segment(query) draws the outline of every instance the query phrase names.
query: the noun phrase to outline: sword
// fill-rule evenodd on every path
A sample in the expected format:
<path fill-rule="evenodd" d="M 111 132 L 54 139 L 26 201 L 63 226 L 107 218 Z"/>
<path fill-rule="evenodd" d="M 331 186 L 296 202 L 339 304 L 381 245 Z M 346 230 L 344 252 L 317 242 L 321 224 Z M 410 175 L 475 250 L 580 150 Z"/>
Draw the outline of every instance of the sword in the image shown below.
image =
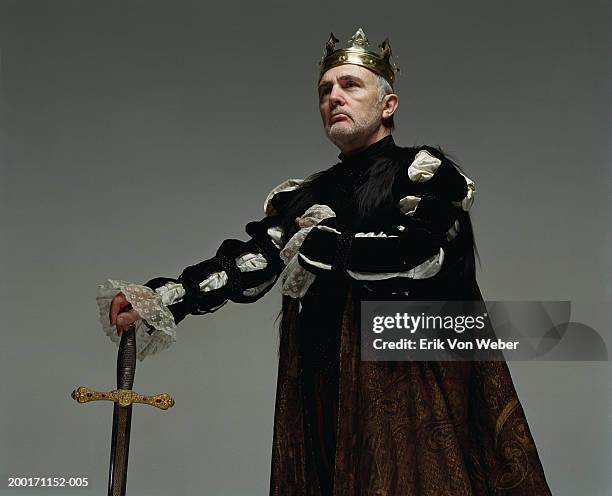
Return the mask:
<path fill-rule="evenodd" d="M 109 392 L 98 392 L 82 386 L 77 388 L 71 393 L 71 397 L 79 403 L 85 403 L 99 400 L 114 401 L 108 488 L 108 496 L 125 496 L 127 475 L 132 409 L 132 403 L 142 403 L 166 410 L 174 405 L 174 399 L 166 393 L 152 396 L 144 396 L 132 390 L 136 365 L 136 347 L 135 326 L 133 323 L 122 335 L 119 346 L 117 361 L 117 389 Z"/>

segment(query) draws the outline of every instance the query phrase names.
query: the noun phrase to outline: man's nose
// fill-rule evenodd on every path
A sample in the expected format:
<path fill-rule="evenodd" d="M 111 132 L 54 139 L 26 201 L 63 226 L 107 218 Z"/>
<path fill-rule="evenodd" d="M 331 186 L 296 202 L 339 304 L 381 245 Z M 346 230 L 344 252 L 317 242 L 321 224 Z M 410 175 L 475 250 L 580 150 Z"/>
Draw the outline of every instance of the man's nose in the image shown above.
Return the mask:
<path fill-rule="evenodd" d="M 334 108 L 345 103 L 343 95 L 341 90 L 338 86 L 334 86 L 331 91 L 330 96 L 330 102 L 333 108 Z"/>

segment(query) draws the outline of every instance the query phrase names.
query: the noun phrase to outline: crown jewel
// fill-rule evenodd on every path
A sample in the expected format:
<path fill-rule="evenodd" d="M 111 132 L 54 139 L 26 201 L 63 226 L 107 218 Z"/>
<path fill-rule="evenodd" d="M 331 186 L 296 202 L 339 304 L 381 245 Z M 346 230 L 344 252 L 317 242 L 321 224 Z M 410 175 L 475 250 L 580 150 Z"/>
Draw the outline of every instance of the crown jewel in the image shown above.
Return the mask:
<path fill-rule="evenodd" d="M 388 38 L 383 41 L 379 47 L 382 50 L 378 53 L 368 50 L 369 42 L 362 28 L 359 28 L 348 42 L 349 46 L 345 48 L 336 49 L 336 44 L 340 41 L 331 33 L 329 38 L 325 46 L 325 53 L 320 63 L 319 81 L 326 71 L 334 67 L 345 64 L 353 64 L 362 66 L 371 70 L 385 78 L 392 87 L 394 83 L 396 73 L 399 69 L 390 59 L 392 52 Z"/>

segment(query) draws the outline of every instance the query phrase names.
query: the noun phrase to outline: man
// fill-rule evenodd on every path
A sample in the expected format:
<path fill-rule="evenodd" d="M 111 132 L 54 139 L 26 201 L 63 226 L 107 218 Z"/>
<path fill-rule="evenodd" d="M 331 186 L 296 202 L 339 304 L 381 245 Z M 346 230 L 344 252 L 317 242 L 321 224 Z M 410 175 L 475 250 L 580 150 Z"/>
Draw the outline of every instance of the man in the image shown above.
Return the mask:
<path fill-rule="evenodd" d="M 430 147 L 403 148 L 396 145 L 391 135 L 398 97 L 392 90 L 396 70 L 390 61 L 391 47 L 385 40 L 380 54 L 370 51 L 364 32 L 359 28 L 347 48 L 337 50 L 333 34 L 327 43 L 318 84 L 321 117 L 327 136 L 341 150 L 339 163 L 304 180 L 288 180 L 272 190 L 265 202 L 265 218 L 246 225 L 249 241 L 225 240 L 213 258 L 186 268 L 177 279 L 156 278 L 141 286 L 113 280 L 100 287 L 99 302 L 107 333 L 116 340 L 108 321 L 120 331 L 137 322 L 139 357 L 161 350 L 174 339 L 174 327 L 187 315 L 214 312 L 230 300 L 245 303 L 258 300 L 281 278 L 283 300 L 270 493 L 274 495 L 516 495 L 550 495 L 538 456 L 507 368 L 504 362 L 361 362 L 357 312 L 359 300 L 387 298 L 481 300 L 475 277 L 473 238 L 468 211 L 473 201 L 474 183 L 438 150 Z"/>

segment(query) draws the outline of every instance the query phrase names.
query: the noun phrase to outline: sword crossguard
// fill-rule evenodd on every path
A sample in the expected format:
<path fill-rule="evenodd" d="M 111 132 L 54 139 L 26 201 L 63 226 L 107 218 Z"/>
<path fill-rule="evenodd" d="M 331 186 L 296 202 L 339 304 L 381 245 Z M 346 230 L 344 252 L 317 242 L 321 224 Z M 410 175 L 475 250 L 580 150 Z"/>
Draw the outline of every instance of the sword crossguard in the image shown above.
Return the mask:
<path fill-rule="evenodd" d="M 109 392 L 98 392 L 82 386 L 72 391 L 71 397 L 79 403 L 84 403 L 103 400 L 114 402 L 121 406 L 125 407 L 135 403 L 145 404 L 156 407 L 162 410 L 166 410 L 174 405 L 175 401 L 169 394 L 165 393 L 152 396 L 148 396 L 142 395 L 132 390 L 122 389 L 116 389 Z"/>

